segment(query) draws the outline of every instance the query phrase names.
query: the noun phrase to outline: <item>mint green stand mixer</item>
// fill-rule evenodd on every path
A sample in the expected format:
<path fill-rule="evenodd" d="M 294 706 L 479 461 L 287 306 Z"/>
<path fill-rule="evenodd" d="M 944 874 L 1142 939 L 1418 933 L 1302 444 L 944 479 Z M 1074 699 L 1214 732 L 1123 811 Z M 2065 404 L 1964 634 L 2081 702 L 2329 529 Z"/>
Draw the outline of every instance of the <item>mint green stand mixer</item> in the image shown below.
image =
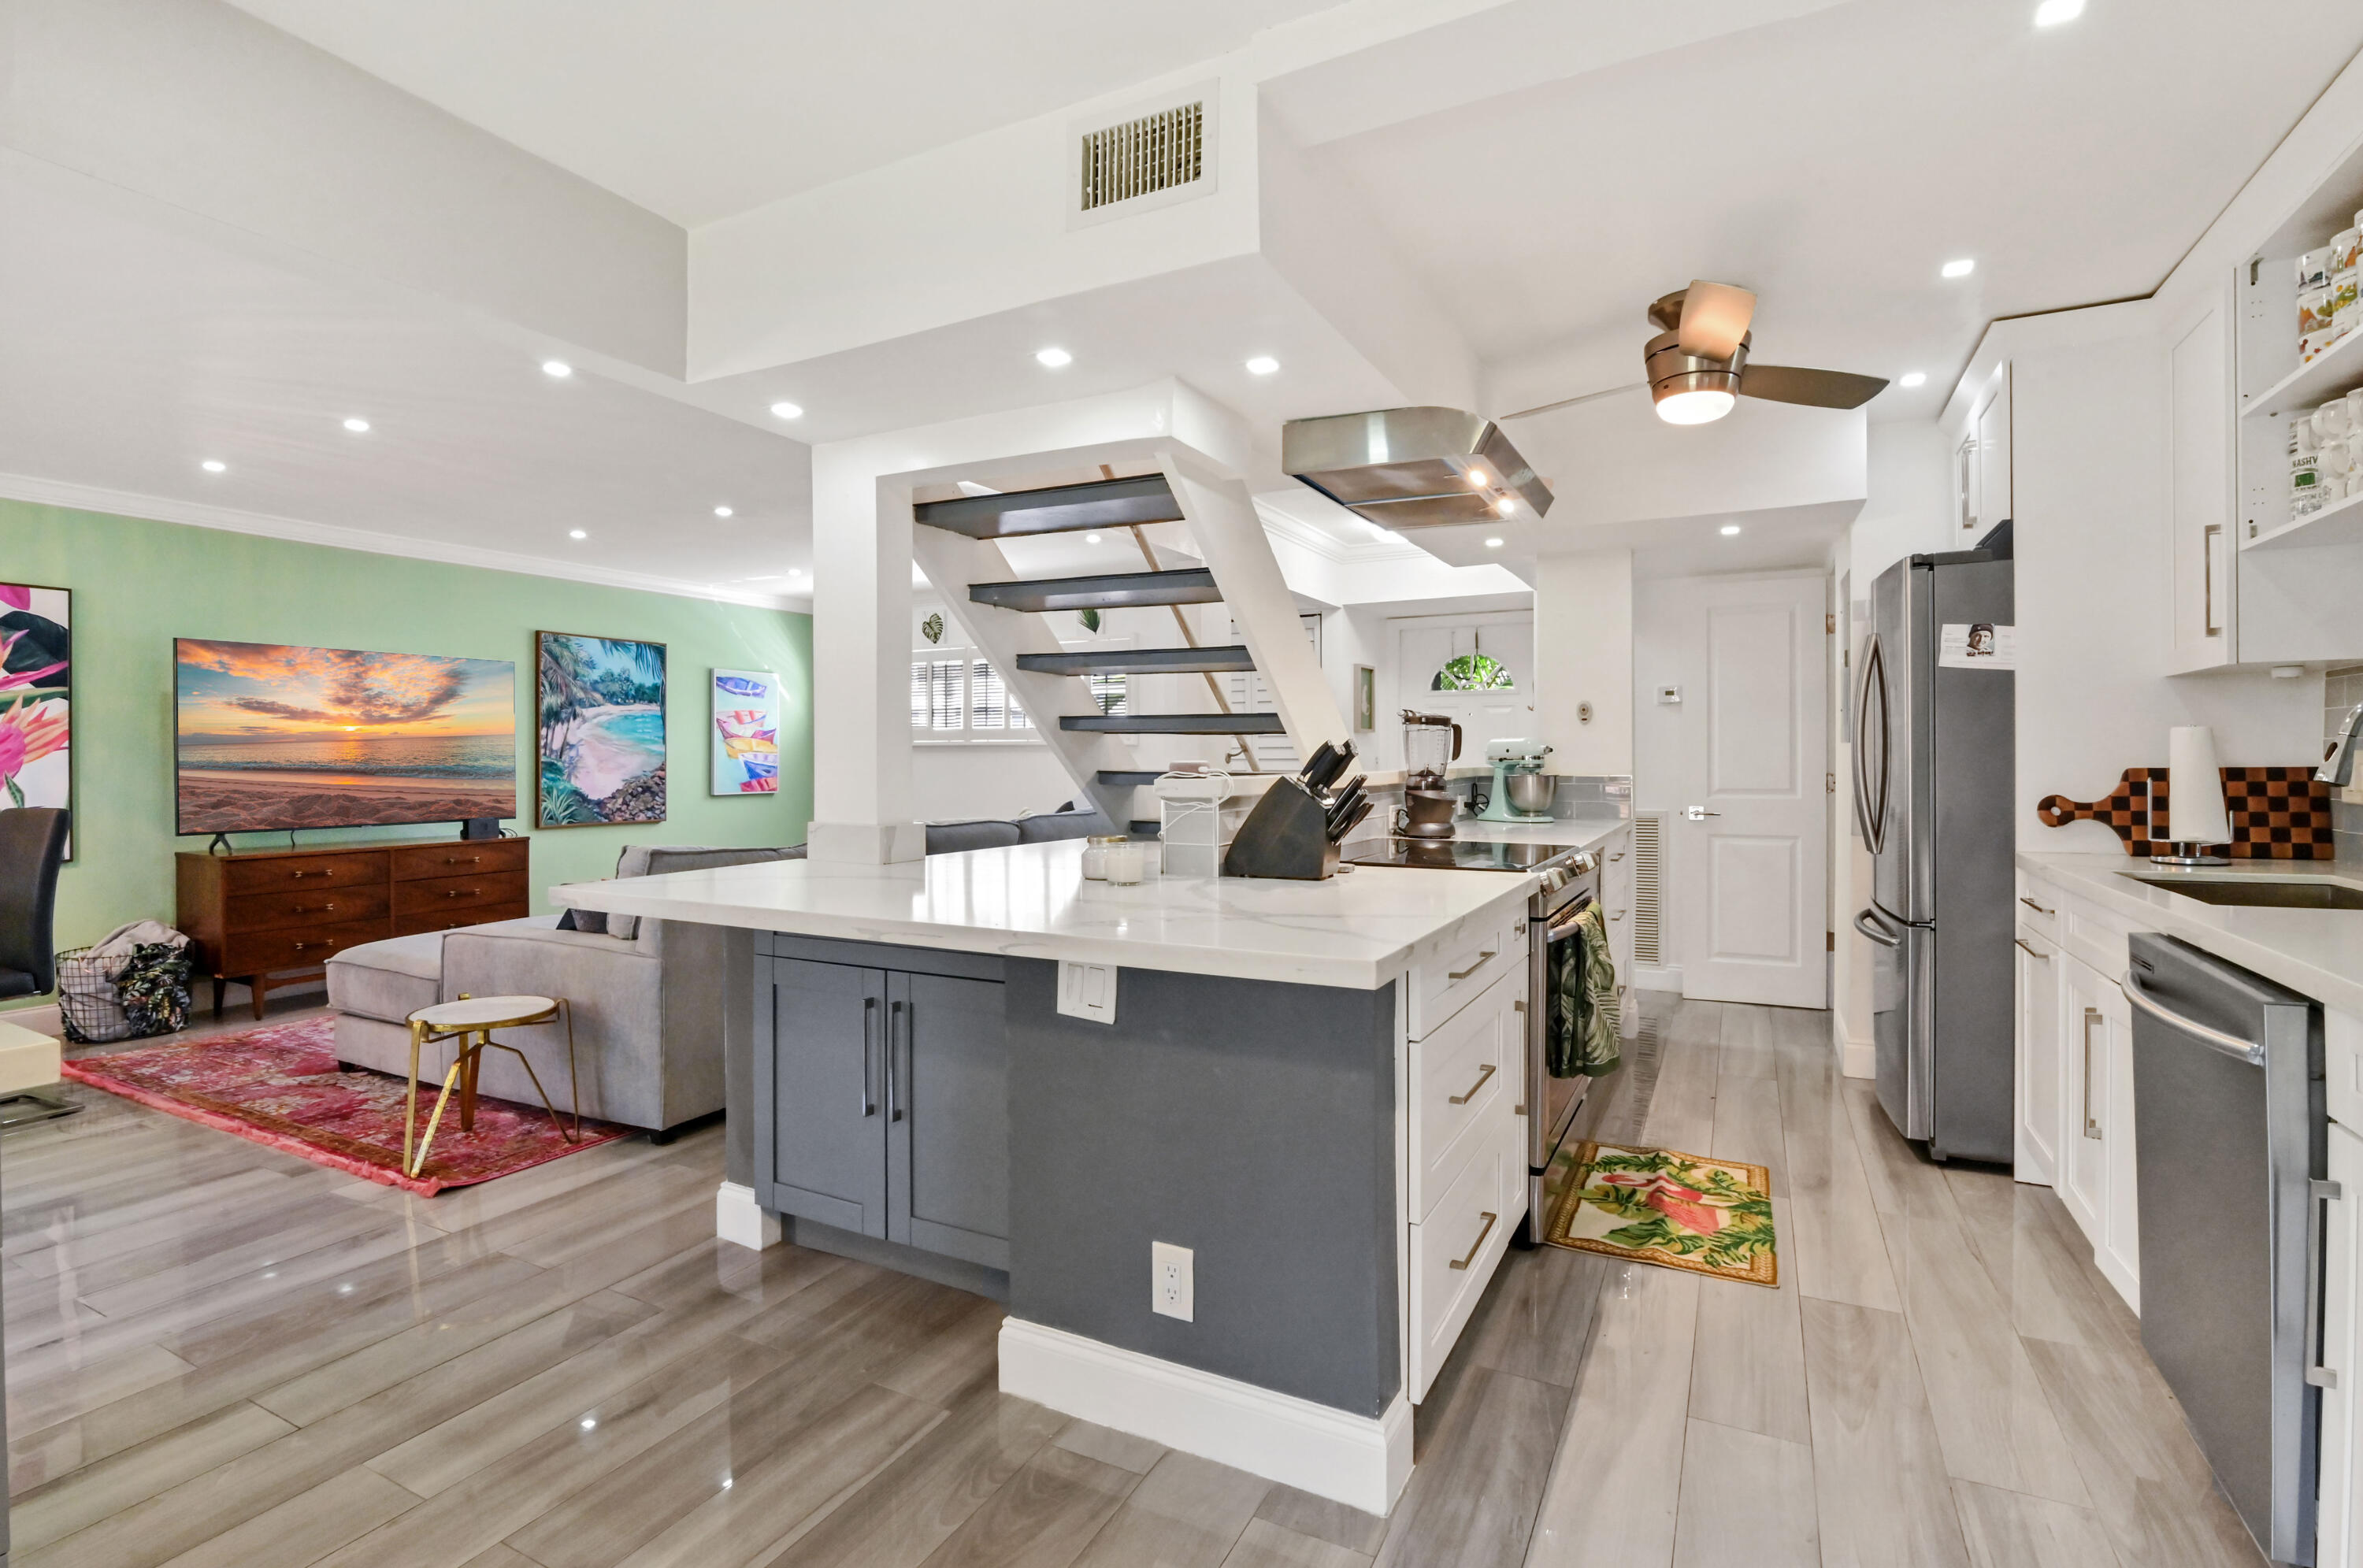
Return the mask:
<path fill-rule="evenodd" d="M 1545 759 L 1553 747 L 1537 739 L 1506 738 L 1488 742 L 1485 757 L 1492 768 L 1492 781 L 1484 809 L 1476 814 L 1479 821 L 1509 823 L 1527 823 L 1550 822 L 1558 778 L 1542 771 Z"/>

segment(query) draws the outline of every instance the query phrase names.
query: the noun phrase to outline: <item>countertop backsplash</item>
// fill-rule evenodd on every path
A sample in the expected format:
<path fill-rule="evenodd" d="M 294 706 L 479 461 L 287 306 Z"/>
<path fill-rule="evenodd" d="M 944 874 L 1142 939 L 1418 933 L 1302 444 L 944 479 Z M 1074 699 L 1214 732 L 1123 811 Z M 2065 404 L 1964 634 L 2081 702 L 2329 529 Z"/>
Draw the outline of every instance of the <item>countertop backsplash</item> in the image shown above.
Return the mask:
<path fill-rule="evenodd" d="M 2347 863 L 2349 871 L 2363 870 L 2363 789 L 2334 791 L 2332 804 L 2335 860 Z M 2325 671 L 2324 748 L 2335 740 L 2348 711 L 2363 700 L 2363 664 L 2333 668 Z"/>

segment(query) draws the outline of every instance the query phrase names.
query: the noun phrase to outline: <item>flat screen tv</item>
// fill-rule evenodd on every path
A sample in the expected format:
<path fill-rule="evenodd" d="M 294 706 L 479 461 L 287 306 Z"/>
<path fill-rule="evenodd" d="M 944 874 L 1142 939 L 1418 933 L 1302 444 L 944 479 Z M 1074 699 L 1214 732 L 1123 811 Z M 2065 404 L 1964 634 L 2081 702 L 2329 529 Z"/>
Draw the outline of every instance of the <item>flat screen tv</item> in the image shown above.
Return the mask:
<path fill-rule="evenodd" d="M 176 638 L 176 816 L 179 834 L 443 823 L 517 815 L 516 670 L 507 661 Z"/>

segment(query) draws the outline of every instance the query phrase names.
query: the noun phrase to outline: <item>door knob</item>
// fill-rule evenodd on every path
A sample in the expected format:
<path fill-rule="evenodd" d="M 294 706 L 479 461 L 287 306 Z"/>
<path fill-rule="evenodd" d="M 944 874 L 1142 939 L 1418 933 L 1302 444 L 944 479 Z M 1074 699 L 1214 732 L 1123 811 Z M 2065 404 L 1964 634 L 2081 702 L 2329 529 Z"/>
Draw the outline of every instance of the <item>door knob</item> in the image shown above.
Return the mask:
<path fill-rule="evenodd" d="M 1692 806 L 1684 809 L 1682 815 L 1689 820 L 1699 821 L 1713 817 L 1719 817 L 1722 813 L 1696 806 Z"/>

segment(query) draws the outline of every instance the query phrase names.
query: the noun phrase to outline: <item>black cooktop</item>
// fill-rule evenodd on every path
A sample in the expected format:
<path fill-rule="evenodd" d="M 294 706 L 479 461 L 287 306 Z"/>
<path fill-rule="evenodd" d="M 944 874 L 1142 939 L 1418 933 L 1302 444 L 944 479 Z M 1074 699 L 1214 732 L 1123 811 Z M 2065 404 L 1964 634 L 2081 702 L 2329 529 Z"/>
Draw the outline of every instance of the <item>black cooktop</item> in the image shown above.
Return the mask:
<path fill-rule="evenodd" d="M 1466 839 L 1429 840 L 1392 837 L 1346 845 L 1340 860 L 1345 864 L 1470 870 L 1530 871 L 1550 860 L 1572 854 L 1576 846 L 1542 844 L 1507 843 Z"/>

